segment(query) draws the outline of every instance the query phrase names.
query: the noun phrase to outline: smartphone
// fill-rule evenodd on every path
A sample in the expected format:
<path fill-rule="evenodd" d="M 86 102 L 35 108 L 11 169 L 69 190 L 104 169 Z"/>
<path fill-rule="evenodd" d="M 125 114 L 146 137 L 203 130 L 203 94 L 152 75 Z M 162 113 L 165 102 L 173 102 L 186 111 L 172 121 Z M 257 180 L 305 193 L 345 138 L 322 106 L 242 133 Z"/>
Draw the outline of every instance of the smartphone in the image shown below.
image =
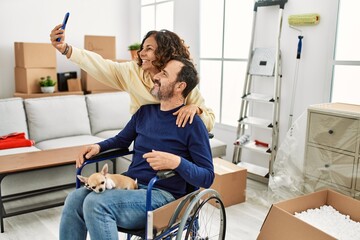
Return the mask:
<path fill-rule="evenodd" d="M 61 29 L 65 30 L 66 26 L 70 13 L 68 11 L 65 15 L 65 17 L 64 17 Z M 59 42 L 60 42 L 61 38 L 57 38 L 56 41 Z"/>

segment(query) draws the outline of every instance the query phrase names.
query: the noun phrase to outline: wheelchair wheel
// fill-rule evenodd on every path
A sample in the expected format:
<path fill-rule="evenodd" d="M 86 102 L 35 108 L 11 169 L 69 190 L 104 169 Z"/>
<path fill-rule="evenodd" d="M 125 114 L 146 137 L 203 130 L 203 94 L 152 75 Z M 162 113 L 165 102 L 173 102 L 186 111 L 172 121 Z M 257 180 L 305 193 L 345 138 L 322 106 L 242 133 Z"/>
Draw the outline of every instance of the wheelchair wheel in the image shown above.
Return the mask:
<path fill-rule="evenodd" d="M 194 208 L 193 215 L 189 220 L 186 232 L 185 239 L 196 240 L 224 240 L 226 231 L 226 214 L 224 206 L 219 196 L 215 195 L 207 194 L 202 199 L 198 205 Z"/>

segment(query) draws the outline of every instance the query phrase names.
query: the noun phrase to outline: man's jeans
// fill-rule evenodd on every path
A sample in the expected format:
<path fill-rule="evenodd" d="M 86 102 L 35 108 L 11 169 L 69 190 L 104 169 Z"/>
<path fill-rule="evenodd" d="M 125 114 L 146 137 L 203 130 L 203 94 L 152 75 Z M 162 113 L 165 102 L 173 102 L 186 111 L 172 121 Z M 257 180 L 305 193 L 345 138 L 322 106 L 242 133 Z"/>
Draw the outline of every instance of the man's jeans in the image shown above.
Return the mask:
<path fill-rule="evenodd" d="M 146 222 L 146 186 L 139 184 L 139 190 L 116 190 L 118 189 L 107 190 L 102 193 L 95 193 L 83 187 L 75 190 L 69 194 L 65 201 L 60 224 L 60 240 L 85 240 L 87 235 L 87 229 L 89 232 L 90 238 L 96 240 L 109 240 L 118 239 L 117 226 L 127 229 L 141 229 L 145 228 Z M 171 194 L 165 191 L 155 188 L 152 192 L 152 208 L 155 209 L 175 200 Z"/>

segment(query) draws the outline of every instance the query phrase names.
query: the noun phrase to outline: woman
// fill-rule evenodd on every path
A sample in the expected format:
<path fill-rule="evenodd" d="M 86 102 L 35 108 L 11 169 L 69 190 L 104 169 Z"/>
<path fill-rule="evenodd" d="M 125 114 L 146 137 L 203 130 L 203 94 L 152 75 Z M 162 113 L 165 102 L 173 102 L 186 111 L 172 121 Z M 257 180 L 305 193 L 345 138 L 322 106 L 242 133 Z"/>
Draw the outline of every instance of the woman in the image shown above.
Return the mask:
<path fill-rule="evenodd" d="M 170 59 L 175 56 L 181 56 L 190 59 L 190 54 L 187 47 L 177 34 L 166 30 L 148 32 L 142 41 L 140 50 L 138 52 L 138 61 L 133 61 L 122 63 L 115 62 L 111 60 L 106 60 L 96 53 L 71 46 L 65 42 L 65 34 L 64 30 L 60 29 L 61 23 L 51 31 L 50 38 L 52 45 L 61 53 L 81 68 L 100 82 L 119 90 L 128 92 L 131 99 L 130 113 L 134 114 L 141 105 L 159 103 L 157 99 L 151 95 L 150 91 L 154 85 L 153 80 L 154 75 L 158 73 Z M 192 123 L 195 114 L 198 114 L 204 123 L 208 131 L 212 130 L 215 118 L 213 111 L 205 106 L 205 102 L 197 87 L 188 95 L 185 101 L 185 106 L 174 113 L 177 117 L 176 124 L 179 127 L 184 127 L 187 122 Z M 60 37 L 60 42 L 55 40 Z"/>

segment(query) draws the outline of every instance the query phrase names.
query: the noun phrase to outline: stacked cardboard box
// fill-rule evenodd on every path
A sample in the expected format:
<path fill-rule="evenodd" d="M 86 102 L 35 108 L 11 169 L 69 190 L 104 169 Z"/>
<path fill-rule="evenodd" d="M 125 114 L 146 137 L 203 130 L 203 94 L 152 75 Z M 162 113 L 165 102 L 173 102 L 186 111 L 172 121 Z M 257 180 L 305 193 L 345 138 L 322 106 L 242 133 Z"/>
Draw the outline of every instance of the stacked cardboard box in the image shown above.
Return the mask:
<path fill-rule="evenodd" d="M 113 36 L 94 36 L 86 35 L 84 39 L 84 48 L 87 50 L 92 51 L 97 53 L 106 59 L 112 59 L 112 60 L 116 59 L 116 38 Z M 98 81 L 93 77 L 86 72 L 81 69 L 81 75 L 82 87 L 87 91 L 93 92 L 96 91 L 115 91 L 116 89 L 110 87 Z"/>
<path fill-rule="evenodd" d="M 36 43 L 14 42 L 15 60 L 15 86 L 16 92 L 23 93 L 39 93 L 40 89 L 39 82 L 41 77 L 49 76 L 55 80 L 57 75 L 56 66 L 56 51 L 54 47 L 49 43 Z M 54 87 L 57 89 L 57 86 Z"/>

